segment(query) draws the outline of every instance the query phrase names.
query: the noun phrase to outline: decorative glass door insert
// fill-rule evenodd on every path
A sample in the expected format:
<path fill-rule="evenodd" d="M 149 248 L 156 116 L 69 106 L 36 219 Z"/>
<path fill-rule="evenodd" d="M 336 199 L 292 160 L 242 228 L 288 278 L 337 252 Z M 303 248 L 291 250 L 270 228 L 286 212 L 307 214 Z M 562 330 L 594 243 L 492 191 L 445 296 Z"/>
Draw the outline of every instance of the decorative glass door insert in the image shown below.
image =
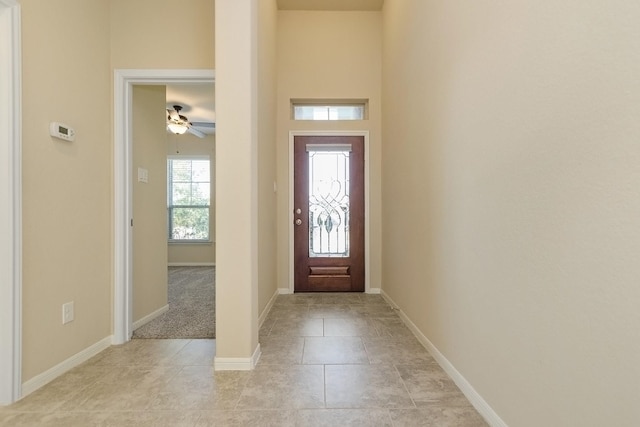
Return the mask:
<path fill-rule="evenodd" d="M 350 242 L 349 237 L 350 197 L 349 190 L 350 174 L 349 169 L 351 148 L 349 144 L 316 146 L 310 143 L 307 147 L 309 166 L 309 199 L 308 203 L 309 219 L 309 257 L 349 257 Z"/>

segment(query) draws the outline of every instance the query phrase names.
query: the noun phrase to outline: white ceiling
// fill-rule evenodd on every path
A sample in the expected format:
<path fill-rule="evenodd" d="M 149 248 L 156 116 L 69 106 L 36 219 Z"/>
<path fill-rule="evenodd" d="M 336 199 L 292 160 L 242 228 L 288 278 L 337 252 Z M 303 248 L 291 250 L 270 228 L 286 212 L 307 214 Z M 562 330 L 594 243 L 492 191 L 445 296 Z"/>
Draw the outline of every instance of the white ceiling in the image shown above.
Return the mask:
<path fill-rule="evenodd" d="M 382 10 L 384 0 L 277 0 L 278 8 L 280 10 L 313 10 L 320 11 L 324 10 L 329 11 L 378 11 Z"/>

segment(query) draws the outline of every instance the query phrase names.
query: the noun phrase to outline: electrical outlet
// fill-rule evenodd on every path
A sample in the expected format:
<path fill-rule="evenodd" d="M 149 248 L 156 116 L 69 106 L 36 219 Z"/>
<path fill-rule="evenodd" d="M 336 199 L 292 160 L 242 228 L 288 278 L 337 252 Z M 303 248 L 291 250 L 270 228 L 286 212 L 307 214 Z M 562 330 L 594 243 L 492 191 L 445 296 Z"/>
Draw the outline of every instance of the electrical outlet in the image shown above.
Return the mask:
<path fill-rule="evenodd" d="M 74 302 L 72 301 L 73 302 L 69 302 L 62 305 L 62 323 L 65 324 L 70 322 L 74 320 Z"/>

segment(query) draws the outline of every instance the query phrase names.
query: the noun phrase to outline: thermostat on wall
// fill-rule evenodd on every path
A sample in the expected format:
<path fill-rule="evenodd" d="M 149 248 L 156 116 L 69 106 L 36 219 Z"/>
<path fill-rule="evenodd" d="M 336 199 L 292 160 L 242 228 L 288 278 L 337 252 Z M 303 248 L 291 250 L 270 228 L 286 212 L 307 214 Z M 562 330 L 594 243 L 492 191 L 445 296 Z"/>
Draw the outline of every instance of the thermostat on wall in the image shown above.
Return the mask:
<path fill-rule="evenodd" d="M 75 130 L 66 125 L 61 123 L 55 122 L 50 122 L 50 135 L 57 138 L 68 141 L 73 141 L 75 136 Z"/>

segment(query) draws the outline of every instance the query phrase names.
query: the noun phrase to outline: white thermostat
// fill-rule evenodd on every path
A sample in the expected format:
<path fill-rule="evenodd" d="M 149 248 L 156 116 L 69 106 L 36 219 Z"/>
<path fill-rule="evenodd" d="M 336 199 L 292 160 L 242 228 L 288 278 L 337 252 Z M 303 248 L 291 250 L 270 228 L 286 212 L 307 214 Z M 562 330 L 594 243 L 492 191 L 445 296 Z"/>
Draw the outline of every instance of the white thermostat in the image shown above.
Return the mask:
<path fill-rule="evenodd" d="M 50 122 L 50 135 L 57 138 L 68 141 L 73 141 L 75 136 L 75 130 L 66 125 L 58 122 Z"/>

